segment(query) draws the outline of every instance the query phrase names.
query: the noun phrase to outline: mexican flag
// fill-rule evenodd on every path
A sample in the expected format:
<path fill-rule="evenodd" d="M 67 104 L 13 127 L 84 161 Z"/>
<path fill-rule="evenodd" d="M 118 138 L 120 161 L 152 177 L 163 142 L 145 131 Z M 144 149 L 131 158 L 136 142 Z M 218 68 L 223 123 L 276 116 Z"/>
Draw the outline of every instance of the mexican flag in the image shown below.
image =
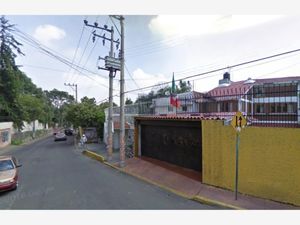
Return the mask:
<path fill-rule="evenodd" d="M 175 92 L 175 86 L 176 88 L 175 84 L 174 73 L 173 74 L 172 85 L 170 97 L 170 105 L 174 106 L 178 108 L 180 105 L 180 103 L 178 99 L 177 100 L 177 96 Z"/>

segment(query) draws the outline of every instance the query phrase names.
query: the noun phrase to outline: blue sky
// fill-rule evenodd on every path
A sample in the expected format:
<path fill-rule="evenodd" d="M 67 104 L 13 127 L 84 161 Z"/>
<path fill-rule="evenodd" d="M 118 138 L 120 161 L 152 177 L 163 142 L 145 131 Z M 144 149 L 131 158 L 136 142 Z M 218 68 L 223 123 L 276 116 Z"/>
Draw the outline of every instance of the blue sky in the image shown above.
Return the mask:
<path fill-rule="evenodd" d="M 126 81 L 125 90 L 130 90 L 156 84 L 162 82 L 171 81 L 173 71 L 177 79 L 207 71 L 274 54 L 299 48 L 300 44 L 300 16 L 256 15 L 162 15 L 157 16 L 143 15 L 136 16 L 130 15 L 125 15 L 125 56 L 126 64 L 125 77 Z M 17 64 L 23 65 L 22 69 L 38 86 L 48 90 L 55 88 L 74 94 L 71 88 L 64 86 L 64 83 L 78 83 L 79 100 L 82 96 L 95 97 L 98 102 L 108 97 L 108 71 L 97 70 L 97 65 L 103 65 L 103 62 L 97 60 L 99 56 L 103 57 L 108 55 L 109 44 L 107 41 L 104 47 L 101 40 L 94 43 L 89 39 L 92 28 L 82 26 L 85 18 L 91 23 L 97 22 L 102 26 L 106 23 L 109 27 L 113 24 L 107 15 L 48 15 L 44 16 L 32 15 L 7 15 L 11 23 L 17 24 L 17 28 L 31 36 L 50 49 L 70 60 L 74 59 L 74 63 L 89 70 L 94 73 L 76 71 L 30 46 L 17 36 L 15 37 L 24 44 L 23 51 L 26 55 L 17 58 Z M 229 69 L 233 81 L 243 80 L 249 77 L 254 78 L 280 77 L 287 76 L 299 76 L 300 64 L 300 55 L 296 53 L 271 62 L 258 65 L 253 64 L 249 67 Z M 194 85 L 194 90 L 204 92 L 216 87 L 224 71 L 218 73 L 210 74 L 208 78 L 199 77 L 190 80 Z M 119 93 L 119 73 L 114 80 L 114 95 Z M 125 96 L 135 99 L 139 93 L 147 93 L 149 90 L 130 93 Z M 117 97 L 113 100 L 118 103 L 119 99 Z M 119 38 L 118 32 L 114 35 Z M 118 27 L 118 21 L 114 21 Z M 83 29 L 82 37 L 79 41 Z"/>

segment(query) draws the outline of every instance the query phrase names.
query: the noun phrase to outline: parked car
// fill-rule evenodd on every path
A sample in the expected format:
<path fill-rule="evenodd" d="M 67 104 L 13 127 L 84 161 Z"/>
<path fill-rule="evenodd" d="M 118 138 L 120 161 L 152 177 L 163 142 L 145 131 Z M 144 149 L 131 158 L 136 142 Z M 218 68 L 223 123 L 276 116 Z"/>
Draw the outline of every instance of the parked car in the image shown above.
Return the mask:
<path fill-rule="evenodd" d="M 64 131 L 65 135 L 70 136 L 74 135 L 73 134 L 73 129 L 67 128 L 69 129 L 65 129 Z"/>
<path fill-rule="evenodd" d="M 12 190 L 17 189 L 18 185 L 18 167 L 23 166 L 19 164 L 18 165 L 16 158 L 12 156 L 0 156 L 0 192 L 3 191 Z"/>
<path fill-rule="evenodd" d="M 66 135 L 64 133 L 60 132 L 56 133 L 56 134 L 54 138 L 54 141 L 66 141 L 67 139 Z"/>

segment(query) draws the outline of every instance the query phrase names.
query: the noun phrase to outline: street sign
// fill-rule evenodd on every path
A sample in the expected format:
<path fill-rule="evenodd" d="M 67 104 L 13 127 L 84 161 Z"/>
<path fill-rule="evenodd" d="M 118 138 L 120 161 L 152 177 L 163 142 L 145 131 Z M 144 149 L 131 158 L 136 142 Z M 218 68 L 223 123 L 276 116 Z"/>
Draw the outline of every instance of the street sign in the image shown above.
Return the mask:
<path fill-rule="evenodd" d="M 240 111 L 239 110 L 236 114 L 236 115 L 233 116 L 231 122 L 231 124 L 235 130 L 236 129 L 238 131 L 239 131 L 246 126 L 247 122 L 247 121 Z"/>
<path fill-rule="evenodd" d="M 239 111 L 232 117 L 231 124 L 236 131 L 236 148 L 235 167 L 235 200 L 237 200 L 238 186 L 238 174 L 239 168 L 238 170 L 239 164 L 239 151 L 240 137 L 240 133 L 241 129 L 245 127 L 247 123 L 247 121 L 240 111 Z"/>

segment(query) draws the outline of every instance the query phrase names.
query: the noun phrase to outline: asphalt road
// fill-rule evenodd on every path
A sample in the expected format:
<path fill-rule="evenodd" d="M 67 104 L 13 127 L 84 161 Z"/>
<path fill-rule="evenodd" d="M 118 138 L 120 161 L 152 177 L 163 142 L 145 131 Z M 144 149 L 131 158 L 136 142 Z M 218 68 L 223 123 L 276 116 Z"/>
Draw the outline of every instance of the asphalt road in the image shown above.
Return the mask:
<path fill-rule="evenodd" d="M 6 152 L 0 151 L 0 155 L 15 155 L 23 166 L 20 169 L 19 188 L 15 191 L 0 193 L 0 209 L 31 209 L 35 210 L 42 209 L 107 209 L 111 210 L 116 209 L 149 209 L 153 210 L 160 209 L 215 209 L 213 207 L 180 197 L 153 185 L 149 184 L 129 175 L 120 172 L 114 169 L 89 158 L 81 154 L 81 152 L 75 149 L 71 137 L 66 141 L 58 142 L 54 142 L 52 136 L 29 145 L 18 147 Z"/>

